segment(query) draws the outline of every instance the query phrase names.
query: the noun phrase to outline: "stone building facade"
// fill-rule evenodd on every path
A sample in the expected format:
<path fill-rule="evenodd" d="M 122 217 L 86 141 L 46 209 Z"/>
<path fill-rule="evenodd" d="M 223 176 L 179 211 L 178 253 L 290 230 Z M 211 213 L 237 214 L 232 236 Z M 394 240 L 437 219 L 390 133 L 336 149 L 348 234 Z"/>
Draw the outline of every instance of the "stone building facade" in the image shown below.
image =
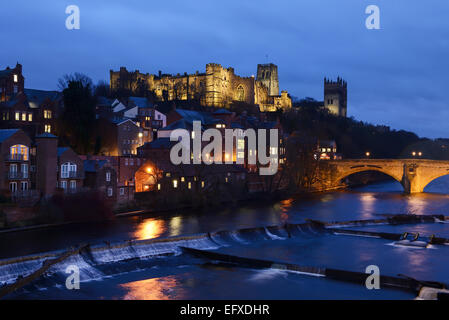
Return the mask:
<path fill-rule="evenodd" d="M 125 67 L 121 67 L 119 71 L 110 70 L 110 85 L 112 91 L 125 90 L 132 92 L 152 91 L 160 101 L 183 100 L 197 100 L 202 106 L 223 107 L 227 108 L 234 100 L 254 105 L 259 105 L 261 111 L 274 111 L 278 108 L 285 109 L 291 108 L 291 99 L 285 90 L 279 96 L 279 87 L 277 66 L 273 64 L 258 65 L 257 79 L 253 76 L 243 77 L 236 75 L 232 67 L 225 68 L 215 63 L 208 63 L 204 73 L 184 74 L 171 75 L 159 73 L 158 75 L 141 73 L 137 70 L 130 73 Z"/>

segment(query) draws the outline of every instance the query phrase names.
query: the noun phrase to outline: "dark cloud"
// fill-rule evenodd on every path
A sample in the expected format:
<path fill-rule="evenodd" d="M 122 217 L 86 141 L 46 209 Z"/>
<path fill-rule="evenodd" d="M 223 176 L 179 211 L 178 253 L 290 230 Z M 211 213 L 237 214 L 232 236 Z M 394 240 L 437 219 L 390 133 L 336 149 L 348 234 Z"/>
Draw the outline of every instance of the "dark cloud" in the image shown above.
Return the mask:
<path fill-rule="evenodd" d="M 413 131 L 423 136 L 436 137 L 449 136 L 447 85 L 449 42 L 449 3 L 445 0 L 436 0 L 431 3 L 401 0 L 389 1 L 342 0 L 266 1 L 213 0 L 173 1 L 38 1 L 25 3 L 19 1 L 8 3 L 8 10 L 0 11 L 0 36 L 2 40 L 0 55 L 1 68 L 19 61 L 23 64 L 27 87 L 55 90 L 60 75 L 77 71 L 90 75 L 95 80 L 108 79 L 109 69 L 116 69 L 121 66 L 153 73 L 161 70 L 172 73 L 192 72 L 204 69 L 207 62 L 215 62 L 235 67 L 236 73 L 247 76 L 256 73 L 256 63 L 273 62 L 279 65 L 281 87 L 297 97 L 311 96 L 322 100 L 324 76 L 333 77 L 342 76 L 348 81 L 349 115 L 361 120 Z M 71 4 L 79 5 L 81 12 L 81 30 L 71 31 L 65 29 L 65 7 Z M 365 25 L 365 7 L 371 4 L 379 5 L 381 12 L 381 30 L 366 30 Z"/>

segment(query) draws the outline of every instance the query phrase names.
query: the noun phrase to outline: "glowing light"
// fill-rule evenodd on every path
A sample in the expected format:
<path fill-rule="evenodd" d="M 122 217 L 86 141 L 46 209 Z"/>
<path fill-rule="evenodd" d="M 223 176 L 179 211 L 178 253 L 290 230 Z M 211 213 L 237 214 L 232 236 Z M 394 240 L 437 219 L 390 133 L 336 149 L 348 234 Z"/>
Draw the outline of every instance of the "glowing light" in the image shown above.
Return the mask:
<path fill-rule="evenodd" d="M 143 137 L 143 133 L 141 132 L 138 134 L 139 138 L 142 138 Z"/>
<path fill-rule="evenodd" d="M 365 154 L 367 158 L 368 157 L 370 156 L 370 152 L 366 152 Z"/>
<path fill-rule="evenodd" d="M 160 300 L 183 299 L 186 297 L 184 288 L 182 290 L 182 286 L 178 279 L 174 276 L 166 276 L 168 277 L 155 278 L 138 281 L 122 284 L 119 286 L 126 290 L 126 294 L 121 298 L 124 300 Z"/>
<path fill-rule="evenodd" d="M 146 220 L 145 220 L 139 225 L 137 230 L 135 231 L 134 235 L 138 240 L 142 240 L 155 238 L 161 235 L 165 230 L 165 228 L 164 221 L 160 220 L 152 219 L 148 219 Z"/>
<path fill-rule="evenodd" d="M 147 167 L 146 170 L 147 173 L 152 173 L 152 168 L 151 167 Z"/>

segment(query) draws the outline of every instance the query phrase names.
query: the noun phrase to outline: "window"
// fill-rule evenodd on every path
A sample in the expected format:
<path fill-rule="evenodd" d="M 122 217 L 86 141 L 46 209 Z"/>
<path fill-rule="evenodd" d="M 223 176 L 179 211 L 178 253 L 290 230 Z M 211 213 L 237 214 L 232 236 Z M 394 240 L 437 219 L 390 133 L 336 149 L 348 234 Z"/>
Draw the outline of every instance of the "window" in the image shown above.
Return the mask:
<path fill-rule="evenodd" d="M 16 85 L 14 85 L 13 89 L 15 94 L 18 93 L 18 86 Z"/>
<path fill-rule="evenodd" d="M 10 159 L 13 160 L 19 160 L 28 161 L 29 150 L 27 146 L 23 145 L 14 145 L 10 147 Z"/>
<path fill-rule="evenodd" d="M 242 85 L 239 85 L 237 89 L 237 100 L 240 101 L 244 101 L 245 99 L 245 93 L 244 89 Z"/>
<path fill-rule="evenodd" d="M 108 170 L 108 172 L 106 172 L 106 180 L 107 182 L 111 181 L 111 174 Z"/>
<path fill-rule="evenodd" d="M 52 117 L 52 111 L 50 110 L 44 110 L 44 118 L 47 119 L 51 119 Z"/>
<path fill-rule="evenodd" d="M 22 121 L 26 121 L 27 119 L 27 114 L 26 113 L 22 113 Z"/>
<path fill-rule="evenodd" d="M 33 119 L 33 117 L 32 113 L 29 113 L 28 116 L 28 120 L 30 123 Z"/>
<path fill-rule="evenodd" d="M 125 166 L 128 166 L 128 158 L 125 158 Z"/>
<path fill-rule="evenodd" d="M 68 162 L 61 165 L 61 178 L 63 178 L 76 177 L 77 167 L 77 165 L 73 163 L 69 162 Z"/>
<path fill-rule="evenodd" d="M 177 180 L 173 180 L 173 187 L 176 188 L 177 188 L 178 184 L 178 181 Z"/>
<path fill-rule="evenodd" d="M 60 187 L 65 190 L 66 188 L 67 190 L 67 181 L 61 181 L 60 183 Z"/>
<path fill-rule="evenodd" d="M 191 182 L 188 182 L 188 189 L 191 189 Z"/>
<path fill-rule="evenodd" d="M 112 187 L 108 187 L 107 192 L 108 197 L 112 197 L 113 193 L 113 191 Z"/>
<path fill-rule="evenodd" d="M 185 177 L 181 177 L 181 182 L 184 182 L 185 181 Z"/>
<path fill-rule="evenodd" d="M 125 191 L 124 193 L 124 188 L 121 188 L 119 189 L 120 195 L 124 195 Z"/>
<path fill-rule="evenodd" d="M 10 182 L 9 187 L 11 192 L 16 192 L 17 190 L 17 182 Z"/>
<path fill-rule="evenodd" d="M 157 190 L 161 190 L 161 184 L 159 184 L 161 183 L 157 184 Z"/>
<path fill-rule="evenodd" d="M 20 120 L 20 112 L 15 112 L 15 120 L 18 121 Z"/>
<path fill-rule="evenodd" d="M 203 189 L 205 185 L 204 181 L 201 181 L 201 186 Z"/>
<path fill-rule="evenodd" d="M 26 178 L 24 179 L 28 178 L 28 164 L 21 164 L 21 170 L 23 178 Z"/>
<path fill-rule="evenodd" d="M 70 189 L 76 189 L 76 180 L 71 180 L 70 183 Z"/>
<path fill-rule="evenodd" d="M 9 168 L 9 178 L 12 178 L 13 179 L 18 177 L 17 168 L 17 164 L 11 164 Z"/>
<path fill-rule="evenodd" d="M 22 181 L 21 184 L 21 190 L 24 191 L 28 189 L 28 182 L 26 181 Z"/>
<path fill-rule="evenodd" d="M 46 124 L 44 127 L 44 131 L 47 133 L 51 133 L 51 125 Z"/>
<path fill-rule="evenodd" d="M 15 74 L 13 76 L 14 83 L 17 83 L 18 81 L 18 76 L 19 75 Z"/>

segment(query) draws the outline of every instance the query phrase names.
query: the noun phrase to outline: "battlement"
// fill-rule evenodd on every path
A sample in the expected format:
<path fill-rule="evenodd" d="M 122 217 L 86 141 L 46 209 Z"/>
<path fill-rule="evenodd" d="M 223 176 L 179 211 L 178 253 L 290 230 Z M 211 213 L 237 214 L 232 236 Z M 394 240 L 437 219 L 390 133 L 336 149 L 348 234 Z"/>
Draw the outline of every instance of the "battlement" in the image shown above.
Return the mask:
<path fill-rule="evenodd" d="M 337 81 L 335 81 L 328 79 L 325 76 L 324 81 L 324 87 L 337 87 L 346 88 L 347 86 L 347 82 L 342 79 L 343 78 L 337 77 Z"/>

